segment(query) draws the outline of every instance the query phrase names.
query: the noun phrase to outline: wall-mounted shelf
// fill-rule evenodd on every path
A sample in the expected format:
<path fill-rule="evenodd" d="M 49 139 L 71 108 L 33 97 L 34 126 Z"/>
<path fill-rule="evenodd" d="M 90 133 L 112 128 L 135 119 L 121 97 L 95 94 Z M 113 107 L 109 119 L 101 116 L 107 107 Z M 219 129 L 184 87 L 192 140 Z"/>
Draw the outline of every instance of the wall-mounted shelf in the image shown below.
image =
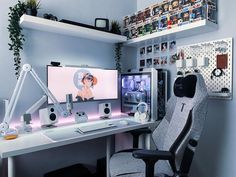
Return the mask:
<path fill-rule="evenodd" d="M 165 30 L 163 31 L 157 32 L 140 37 L 133 39 L 128 40 L 125 44 L 127 46 L 139 47 L 157 41 L 157 42 L 165 40 L 175 39 L 182 38 L 199 34 L 210 32 L 216 30 L 218 27 L 218 25 L 214 23 L 207 20 L 201 20 L 199 21 L 198 21 L 180 26 L 170 29 Z"/>
<path fill-rule="evenodd" d="M 73 25 L 55 21 L 50 20 L 38 17 L 31 16 L 27 15 L 23 15 L 20 19 L 20 23 L 21 27 L 31 29 L 42 31 L 49 32 L 66 35 L 71 36 L 79 37 L 97 41 L 100 41 L 108 43 L 113 43 L 124 42 L 128 39 L 124 36 L 114 34 L 97 30 L 92 29 Z"/>

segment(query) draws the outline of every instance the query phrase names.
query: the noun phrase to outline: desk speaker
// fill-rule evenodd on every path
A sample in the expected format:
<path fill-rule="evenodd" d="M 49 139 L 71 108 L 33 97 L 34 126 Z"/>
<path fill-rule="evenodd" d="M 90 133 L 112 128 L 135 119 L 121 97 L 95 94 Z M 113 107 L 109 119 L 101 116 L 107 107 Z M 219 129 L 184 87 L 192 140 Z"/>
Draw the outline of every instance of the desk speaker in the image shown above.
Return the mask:
<path fill-rule="evenodd" d="M 47 108 L 41 109 L 39 110 L 39 114 L 41 126 L 50 126 L 57 123 L 58 121 L 58 116 L 54 107 L 52 106 Z"/>
<path fill-rule="evenodd" d="M 101 118 L 110 118 L 112 112 L 111 111 L 111 103 L 103 103 L 99 104 L 99 114 Z"/>

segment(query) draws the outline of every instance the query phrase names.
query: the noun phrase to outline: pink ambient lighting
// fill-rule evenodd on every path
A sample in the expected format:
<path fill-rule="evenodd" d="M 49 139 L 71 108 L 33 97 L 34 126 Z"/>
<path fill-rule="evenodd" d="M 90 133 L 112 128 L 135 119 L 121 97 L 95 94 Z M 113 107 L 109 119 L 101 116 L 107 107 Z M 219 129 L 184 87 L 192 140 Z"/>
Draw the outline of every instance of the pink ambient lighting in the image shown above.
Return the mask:
<path fill-rule="evenodd" d="M 61 118 L 59 118 L 59 122 L 55 125 L 59 127 L 62 126 L 70 125 L 75 124 L 74 116 L 73 115 L 66 118 L 59 117 Z M 32 121 L 31 125 L 34 131 L 35 130 L 40 130 L 41 128 L 41 126 L 40 121 L 38 117 L 33 117 L 31 123 Z M 88 115 L 88 117 L 89 121 L 93 121 L 100 120 L 100 119 L 99 115 L 95 114 L 91 115 Z M 18 121 L 15 121 L 10 124 L 11 129 L 12 128 L 15 128 L 21 125 L 22 124 Z M 118 117 L 124 115 L 123 113 L 119 112 L 113 112 L 112 115 L 112 120 L 114 116 L 114 118 L 120 118 Z"/>

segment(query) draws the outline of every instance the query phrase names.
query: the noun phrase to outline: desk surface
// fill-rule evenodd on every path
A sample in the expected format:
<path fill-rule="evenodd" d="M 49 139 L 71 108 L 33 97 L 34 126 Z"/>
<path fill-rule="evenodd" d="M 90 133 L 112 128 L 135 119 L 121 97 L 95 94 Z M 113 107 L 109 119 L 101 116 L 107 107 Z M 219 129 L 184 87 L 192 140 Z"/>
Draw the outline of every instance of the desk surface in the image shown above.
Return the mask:
<path fill-rule="evenodd" d="M 2 158 L 6 158 L 24 154 L 52 148 L 61 146 L 75 143 L 107 136 L 128 131 L 152 126 L 155 122 L 140 123 L 136 122 L 129 118 L 124 118 L 129 121 L 129 125 L 122 125 L 119 121 L 125 119 L 123 118 L 119 119 L 115 119 L 105 120 L 106 121 L 110 121 L 118 126 L 112 128 L 100 130 L 95 131 L 83 134 L 76 133 L 76 136 L 68 137 L 63 137 L 59 140 L 56 141 L 48 137 L 47 134 L 53 133 L 57 133 L 74 131 L 78 126 L 78 124 L 68 125 L 70 126 L 58 127 L 52 129 L 42 130 L 28 134 L 20 134 L 18 138 L 14 140 L 6 140 L 0 139 L 0 155 Z M 103 119 L 99 121 L 104 121 Z M 96 123 L 97 122 L 91 122 Z"/>

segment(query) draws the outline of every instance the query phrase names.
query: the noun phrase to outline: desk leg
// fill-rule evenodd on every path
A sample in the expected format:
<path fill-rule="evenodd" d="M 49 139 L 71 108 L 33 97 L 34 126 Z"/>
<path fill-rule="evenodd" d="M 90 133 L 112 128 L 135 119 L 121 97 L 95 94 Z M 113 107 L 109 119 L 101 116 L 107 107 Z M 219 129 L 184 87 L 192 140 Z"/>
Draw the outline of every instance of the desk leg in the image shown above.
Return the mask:
<path fill-rule="evenodd" d="M 15 177 L 15 173 L 14 162 L 14 157 L 8 157 L 8 177 Z"/>
<path fill-rule="evenodd" d="M 110 171 L 109 173 L 110 170 L 109 163 L 111 155 L 111 136 L 108 136 L 106 139 L 106 177 L 110 177 Z"/>

